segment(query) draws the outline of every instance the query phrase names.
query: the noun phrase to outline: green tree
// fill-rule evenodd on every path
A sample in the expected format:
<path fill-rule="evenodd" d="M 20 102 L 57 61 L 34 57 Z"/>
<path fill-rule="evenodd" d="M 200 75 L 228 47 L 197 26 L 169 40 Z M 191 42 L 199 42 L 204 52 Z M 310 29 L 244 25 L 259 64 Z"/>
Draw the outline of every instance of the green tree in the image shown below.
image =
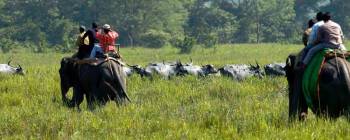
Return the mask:
<path fill-rule="evenodd" d="M 261 42 L 265 42 L 296 41 L 297 28 L 294 23 L 295 13 L 293 6 L 294 6 L 294 0 L 286 0 L 282 1 L 278 0 L 241 0 L 236 3 L 236 9 L 231 11 L 238 11 L 237 15 L 239 20 L 239 29 L 236 33 L 238 43 L 239 42 L 254 42 L 258 43 Z"/>
<path fill-rule="evenodd" d="M 155 0 L 142 1 L 132 0 L 110 0 L 108 5 L 103 5 L 104 10 L 100 10 L 98 17 L 100 23 L 108 23 L 112 25 L 119 31 L 122 36 L 120 40 L 126 44 L 135 45 L 133 44 L 141 45 L 146 43 L 147 39 L 143 38 L 144 37 L 151 32 L 158 31 L 162 34 L 170 34 L 170 36 L 183 36 L 183 31 L 182 27 L 184 24 L 184 20 L 187 16 L 187 12 L 183 5 L 181 1 L 177 0 L 161 0 L 163 1 Z M 100 5 L 98 3 L 103 1 L 98 1 L 96 5 Z M 164 40 L 167 42 L 170 40 Z"/>
<path fill-rule="evenodd" d="M 215 44 L 215 42 L 224 43 L 232 43 L 233 35 L 236 30 L 236 23 L 235 16 L 228 12 L 220 8 L 221 1 L 201 0 L 196 0 L 189 9 L 190 13 L 185 28 L 186 34 L 196 39 L 198 43 L 206 44 L 204 46 L 211 46 Z"/>
<path fill-rule="evenodd" d="M 333 19 L 333 20 L 341 25 L 345 36 L 350 36 L 350 15 L 348 14 L 348 10 L 350 7 L 350 3 L 346 1 L 342 0 L 331 0 L 329 4 L 325 5 L 322 9 L 325 11 L 327 11 L 331 12 Z"/>
<path fill-rule="evenodd" d="M 314 18 L 316 13 L 320 11 L 324 12 L 328 11 L 332 13 L 333 17 L 333 20 L 339 23 L 343 28 L 343 32 L 344 32 L 346 36 L 349 36 L 350 24 L 350 16 L 349 16 L 347 11 L 350 7 L 350 3 L 346 1 L 342 0 L 296 0 L 295 4 L 296 14 L 296 21 L 298 22 L 299 26 L 306 26 L 306 23 L 309 19 Z"/>
<path fill-rule="evenodd" d="M 0 20 L 1 31 L 7 34 L 1 34 L 0 37 L 7 37 L 13 40 L 24 42 L 32 42 L 39 46 L 47 42 L 51 44 L 63 44 L 64 37 L 73 36 L 75 28 L 73 28 L 74 22 L 68 19 L 67 19 L 62 15 L 58 6 L 59 2 L 57 1 L 26 0 L 26 1 L 15 0 L 13 1 L 6 1 L 4 5 L 0 7 L 1 14 L 0 15 L 1 19 Z M 47 45 L 43 47 L 51 46 L 52 45 Z"/>
<path fill-rule="evenodd" d="M 348 35 L 348 30 L 350 30 L 350 18 L 347 13 L 347 10 L 350 6 L 346 1 L 338 0 L 229 0 L 149 0 L 145 1 L 135 0 L 88 0 L 84 1 L 76 0 L 63 1 L 53 0 L 0 0 L 0 38 L 26 44 L 34 44 L 38 46 L 45 44 L 43 47 L 54 47 L 61 46 L 59 50 L 74 50 L 74 45 L 70 44 L 78 32 L 78 25 L 85 25 L 89 28 L 93 21 L 102 24 L 107 23 L 117 30 L 120 35 L 119 42 L 125 45 L 138 45 L 150 47 L 161 47 L 169 43 L 169 42 L 176 45 L 179 40 L 183 41 L 185 36 L 193 38 L 199 43 L 207 47 L 213 46 L 217 43 L 223 43 L 270 42 L 295 42 L 298 40 L 303 27 L 308 19 L 314 16 L 317 11 L 331 11 L 334 16 L 334 20 L 343 26 L 344 33 Z"/>

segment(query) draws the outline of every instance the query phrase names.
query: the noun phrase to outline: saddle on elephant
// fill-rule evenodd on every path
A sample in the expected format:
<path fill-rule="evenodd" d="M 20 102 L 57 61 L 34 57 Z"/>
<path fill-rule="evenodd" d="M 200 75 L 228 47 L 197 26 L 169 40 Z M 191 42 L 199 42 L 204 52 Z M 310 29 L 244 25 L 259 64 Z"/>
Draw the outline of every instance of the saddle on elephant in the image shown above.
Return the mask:
<path fill-rule="evenodd" d="M 319 85 L 320 75 L 322 68 L 323 67 L 327 60 L 337 57 L 346 59 L 348 62 L 350 59 L 350 52 L 344 51 L 337 49 L 324 49 L 316 54 L 312 59 L 309 64 L 305 69 L 303 73 L 302 80 L 302 90 L 304 94 L 307 105 L 311 108 L 318 103 L 314 103 L 312 99 L 316 99 L 319 98 L 320 90 Z M 336 67 L 339 67 L 338 62 Z"/>
<path fill-rule="evenodd" d="M 122 61 L 121 55 L 119 53 L 115 52 L 111 53 L 109 53 L 99 56 L 98 56 L 95 58 L 85 58 L 80 60 L 76 60 L 75 63 L 78 64 L 87 64 L 95 66 L 97 66 L 107 61 L 112 60 L 118 63 L 123 66 L 125 66 L 125 63 L 123 62 Z"/>

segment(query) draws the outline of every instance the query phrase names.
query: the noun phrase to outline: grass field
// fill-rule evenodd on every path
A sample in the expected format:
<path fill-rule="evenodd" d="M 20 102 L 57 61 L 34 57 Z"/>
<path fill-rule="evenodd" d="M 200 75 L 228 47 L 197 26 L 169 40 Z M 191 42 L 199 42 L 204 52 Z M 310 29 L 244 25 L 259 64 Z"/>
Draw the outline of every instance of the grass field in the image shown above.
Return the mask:
<path fill-rule="evenodd" d="M 13 56 L 13 63 L 19 63 L 26 71 L 26 76 L 18 76 L 0 75 L 0 139 L 7 139 L 250 139 L 350 139 L 350 123 L 344 118 L 333 120 L 318 118 L 311 114 L 306 122 L 288 123 L 288 103 L 287 82 L 285 77 L 272 78 L 268 77 L 261 79 L 252 78 L 239 82 L 223 77 L 198 78 L 194 77 L 179 77 L 169 80 L 157 79 L 151 80 L 143 79 L 135 75 L 129 78 L 127 82 L 128 88 L 128 94 L 133 103 L 118 108 L 113 101 L 106 106 L 92 111 L 87 110 L 85 101 L 81 106 L 83 111 L 68 108 L 62 105 L 60 93 L 59 78 L 58 72 L 60 59 L 71 54 L 50 53 L 46 54 L 36 54 L 19 52 L 10 54 L 0 54 L 0 62 L 7 63 L 8 57 Z M 122 48 L 121 52 L 126 62 L 130 64 L 138 64 L 145 65 L 150 62 L 174 61 L 179 59 L 186 63 L 192 57 L 194 64 L 214 64 L 217 68 L 226 64 L 254 63 L 258 61 L 261 65 L 274 62 L 284 62 L 289 53 L 296 52 L 300 49 L 301 45 L 261 44 L 241 44 L 239 45 L 226 45 L 220 46 L 215 49 L 197 49 L 191 54 L 181 55 L 177 54 L 178 50 L 169 47 L 161 49 L 129 48 Z"/>

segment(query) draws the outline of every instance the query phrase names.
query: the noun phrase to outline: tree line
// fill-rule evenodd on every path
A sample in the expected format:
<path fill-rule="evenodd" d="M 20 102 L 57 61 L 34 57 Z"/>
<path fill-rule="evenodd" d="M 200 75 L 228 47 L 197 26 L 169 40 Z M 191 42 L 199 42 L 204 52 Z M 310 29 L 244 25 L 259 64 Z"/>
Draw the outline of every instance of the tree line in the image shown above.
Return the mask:
<path fill-rule="evenodd" d="M 346 9 L 350 8 L 350 4 L 343 0 L 83 0 L 71 0 L 67 1 L 57 0 L 0 0 L 0 46 L 3 51 L 9 51 L 13 46 L 32 47 L 37 51 L 42 51 L 48 48 L 57 49 L 61 51 L 70 51 L 74 49 L 73 43 L 80 24 L 89 27 L 93 21 L 101 25 L 108 22 L 120 35 L 118 42 L 124 46 L 141 46 L 157 48 L 169 44 L 174 46 L 185 47 L 195 43 L 200 44 L 205 47 L 211 47 L 216 44 L 237 43 L 256 43 L 271 42 L 300 43 L 301 34 L 306 25 L 307 20 L 313 17 L 317 11 L 329 11 L 333 13 L 335 21 L 341 25 L 346 36 L 347 36 L 350 29 L 350 15 L 346 13 Z"/>

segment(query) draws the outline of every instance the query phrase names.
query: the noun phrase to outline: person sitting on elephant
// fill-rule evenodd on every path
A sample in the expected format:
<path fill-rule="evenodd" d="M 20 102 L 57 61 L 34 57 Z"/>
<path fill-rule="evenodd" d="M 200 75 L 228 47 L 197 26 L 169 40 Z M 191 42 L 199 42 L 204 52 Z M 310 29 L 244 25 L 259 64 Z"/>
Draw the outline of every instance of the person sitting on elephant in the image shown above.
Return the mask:
<path fill-rule="evenodd" d="M 89 45 L 89 39 L 87 38 L 86 37 L 83 41 L 83 37 L 86 32 L 84 31 L 86 30 L 85 26 L 81 25 L 79 28 L 79 34 L 77 38 L 76 43 L 75 43 L 77 47 L 84 45 Z"/>
<path fill-rule="evenodd" d="M 317 36 L 315 40 L 312 42 L 310 42 L 310 45 L 314 46 L 307 52 L 305 57 L 302 62 L 304 67 L 310 62 L 313 55 L 322 50 L 326 48 L 337 49 L 345 50 L 345 46 L 343 44 L 343 33 L 341 28 L 339 24 L 336 23 L 331 20 L 331 15 L 328 11 L 325 15 L 324 13 L 324 17 L 323 19 L 325 23 L 321 26 L 319 28 L 317 32 Z"/>
<path fill-rule="evenodd" d="M 84 34 L 86 33 L 85 30 L 85 26 L 80 26 L 79 29 L 79 34 L 76 41 L 76 46 L 78 46 L 78 50 L 77 54 L 72 57 L 76 57 L 80 59 L 83 59 L 86 54 L 89 53 L 88 46 L 90 42 L 89 38 L 84 38 Z"/>
<path fill-rule="evenodd" d="M 307 46 L 308 44 L 307 48 L 309 48 L 313 46 L 312 42 L 314 42 L 317 37 L 318 30 L 324 23 L 324 19 L 323 21 L 324 15 L 324 13 L 323 12 L 319 12 L 316 14 L 316 18 L 317 22 L 313 25 L 309 36 Z"/>
<path fill-rule="evenodd" d="M 312 28 L 313 26 L 317 21 L 313 19 L 310 19 L 308 22 L 308 28 L 304 31 L 302 39 L 304 46 L 307 47 L 309 37 L 312 31 Z"/>
<path fill-rule="evenodd" d="M 98 40 L 96 38 L 96 34 L 98 31 L 98 26 L 94 21 L 92 24 L 92 28 L 87 31 L 86 32 L 83 37 L 83 38 L 87 38 L 89 39 L 89 43 L 87 47 L 86 47 L 87 49 L 86 54 L 84 58 L 88 58 L 87 57 L 91 58 L 95 58 L 96 54 L 99 53 L 103 54 L 102 50 L 99 45 Z"/>
<path fill-rule="evenodd" d="M 307 39 L 304 40 L 304 35 L 303 38 L 303 42 L 305 46 L 301 51 L 299 55 L 300 55 L 300 59 L 298 59 L 297 67 L 303 68 L 305 66 L 302 61 L 305 57 L 308 51 L 313 47 L 311 43 L 309 42 L 313 42 L 315 39 L 317 35 L 318 28 L 324 24 L 323 17 L 324 13 L 322 12 L 318 12 L 316 15 L 316 20 L 313 22 L 315 22 L 311 27 L 309 35 L 308 35 Z"/>
<path fill-rule="evenodd" d="M 313 43 L 317 36 L 317 34 L 318 28 L 324 24 L 323 17 L 324 13 L 323 12 L 319 12 L 316 14 L 316 18 L 317 22 L 312 25 L 310 34 L 308 35 L 308 39 L 304 42 L 306 42 L 306 46 L 302 49 L 300 56 L 301 56 L 301 60 L 302 60 L 304 59 L 307 53 L 313 46 L 311 43 L 312 41 Z M 298 61 L 298 66 L 303 66 L 301 61 L 299 63 Z"/>
<path fill-rule="evenodd" d="M 99 40 L 101 47 L 105 54 L 111 53 L 115 53 L 115 41 L 119 36 L 117 32 L 112 30 L 110 26 L 111 25 L 105 24 L 103 27 L 103 33 L 98 33 L 96 34 L 96 38 Z"/>

